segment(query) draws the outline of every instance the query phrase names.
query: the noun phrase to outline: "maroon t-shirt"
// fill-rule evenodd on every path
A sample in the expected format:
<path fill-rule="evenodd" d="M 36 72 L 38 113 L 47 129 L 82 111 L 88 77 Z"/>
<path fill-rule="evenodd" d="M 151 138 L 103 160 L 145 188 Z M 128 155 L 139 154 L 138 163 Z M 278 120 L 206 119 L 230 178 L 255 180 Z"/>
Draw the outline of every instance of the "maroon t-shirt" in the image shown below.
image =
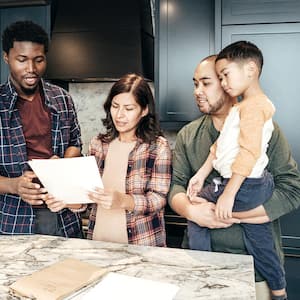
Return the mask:
<path fill-rule="evenodd" d="M 46 159 L 50 158 L 53 154 L 52 148 L 51 133 L 51 117 L 49 108 L 45 105 L 40 93 L 36 93 L 35 98 L 31 101 L 20 98 L 19 96 L 16 104 L 19 111 L 23 128 L 23 132 L 25 137 L 27 150 L 28 160 L 33 159 Z"/>

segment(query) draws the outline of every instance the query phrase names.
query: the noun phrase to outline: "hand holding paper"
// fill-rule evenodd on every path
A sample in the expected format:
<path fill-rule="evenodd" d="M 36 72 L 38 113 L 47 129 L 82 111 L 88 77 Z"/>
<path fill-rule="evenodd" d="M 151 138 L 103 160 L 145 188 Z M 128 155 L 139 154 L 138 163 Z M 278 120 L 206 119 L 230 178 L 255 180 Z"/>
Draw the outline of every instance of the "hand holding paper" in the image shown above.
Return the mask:
<path fill-rule="evenodd" d="M 65 158 L 57 159 L 34 159 L 28 162 L 34 172 L 38 177 L 44 186 L 51 195 L 67 204 L 86 203 L 92 202 L 87 195 L 87 192 L 97 187 L 103 188 L 103 184 L 100 175 L 98 167 L 94 156 L 88 156 L 84 157 Z"/>

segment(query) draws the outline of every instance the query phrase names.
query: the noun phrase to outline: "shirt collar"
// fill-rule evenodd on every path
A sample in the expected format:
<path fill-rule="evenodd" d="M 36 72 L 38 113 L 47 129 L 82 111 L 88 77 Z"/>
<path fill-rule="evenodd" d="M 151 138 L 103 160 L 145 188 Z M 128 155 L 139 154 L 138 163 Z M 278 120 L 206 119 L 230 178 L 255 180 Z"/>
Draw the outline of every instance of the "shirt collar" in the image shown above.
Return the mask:
<path fill-rule="evenodd" d="M 5 97 L 3 102 L 4 102 L 6 107 L 8 107 L 10 111 L 14 109 L 16 103 L 18 98 L 18 94 L 12 82 L 10 76 L 6 84 L 6 89 L 7 97 Z M 45 102 L 49 107 L 51 103 L 46 93 L 45 92 L 45 83 L 43 79 L 40 79 L 39 87 L 40 89 L 40 94 L 41 92 L 44 96 L 45 98 Z"/>
<path fill-rule="evenodd" d="M 13 84 L 12 83 L 10 78 L 9 78 L 5 86 L 5 97 L 3 97 L 3 100 L 2 100 L 6 108 L 8 108 L 11 112 L 15 106 L 16 100 L 17 102 L 18 95 L 16 90 Z"/>

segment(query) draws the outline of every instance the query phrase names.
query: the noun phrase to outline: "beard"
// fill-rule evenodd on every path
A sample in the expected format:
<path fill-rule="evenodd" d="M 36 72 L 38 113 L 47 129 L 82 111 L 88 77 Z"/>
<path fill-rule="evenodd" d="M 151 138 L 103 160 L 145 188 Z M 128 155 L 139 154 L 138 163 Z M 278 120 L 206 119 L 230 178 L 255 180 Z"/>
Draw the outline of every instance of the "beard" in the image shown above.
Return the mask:
<path fill-rule="evenodd" d="M 38 89 L 38 85 L 34 86 L 36 87 L 28 88 L 26 88 L 22 86 L 20 87 L 22 92 L 26 95 L 29 96 L 30 96 L 36 93 L 37 89 Z"/>
<path fill-rule="evenodd" d="M 224 96 L 221 96 L 215 103 L 211 104 L 209 102 L 209 109 L 208 107 L 207 112 L 204 112 L 202 113 L 213 114 L 219 111 L 224 105 L 225 101 Z"/>

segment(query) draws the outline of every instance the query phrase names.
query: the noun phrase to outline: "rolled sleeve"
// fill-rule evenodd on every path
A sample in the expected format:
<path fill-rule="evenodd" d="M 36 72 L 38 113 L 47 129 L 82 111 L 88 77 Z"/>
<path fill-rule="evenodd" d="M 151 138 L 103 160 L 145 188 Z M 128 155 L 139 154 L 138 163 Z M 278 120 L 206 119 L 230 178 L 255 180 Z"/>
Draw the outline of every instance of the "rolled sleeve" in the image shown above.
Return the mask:
<path fill-rule="evenodd" d="M 264 207 L 269 218 L 272 221 L 300 207 L 300 175 L 297 164 L 291 155 L 290 148 L 287 141 L 276 123 L 274 126 L 274 130 L 268 151 L 269 161 L 267 168 L 274 177 L 275 187 L 272 197 L 268 201 L 264 203 Z"/>
<path fill-rule="evenodd" d="M 77 114 L 75 109 L 74 104 L 70 96 L 69 97 L 69 113 L 71 122 L 70 133 L 70 137 L 69 146 L 73 146 L 77 147 L 81 149 L 82 145 L 81 137 L 81 133 L 80 126 L 78 121 Z"/>

